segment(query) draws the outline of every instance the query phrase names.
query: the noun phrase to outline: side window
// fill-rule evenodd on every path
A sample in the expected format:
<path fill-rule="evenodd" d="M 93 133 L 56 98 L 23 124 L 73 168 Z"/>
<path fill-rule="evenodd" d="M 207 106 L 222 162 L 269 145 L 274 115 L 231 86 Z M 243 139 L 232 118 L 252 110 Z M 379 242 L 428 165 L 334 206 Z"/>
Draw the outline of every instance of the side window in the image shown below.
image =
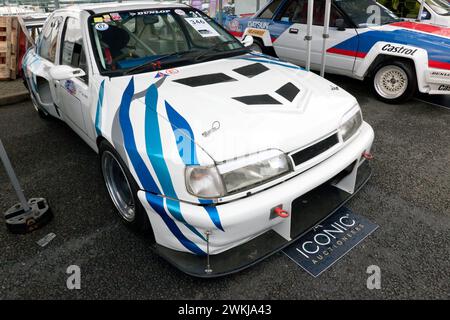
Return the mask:
<path fill-rule="evenodd" d="M 274 0 L 259 16 L 259 18 L 264 19 L 272 19 L 276 11 L 280 4 L 281 4 L 282 0 Z"/>
<path fill-rule="evenodd" d="M 285 22 L 305 24 L 307 23 L 307 16 L 308 0 L 293 0 L 289 2 L 278 16 L 277 19 L 278 20 Z"/>
<path fill-rule="evenodd" d="M 63 34 L 63 38 L 61 52 L 61 64 L 83 69 L 87 75 L 88 74 L 86 58 L 83 47 L 82 35 L 81 34 L 80 24 L 78 20 L 70 17 L 66 20 Z M 81 77 L 82 80 L 87 81 L 87 77 Z"/>
<path fill-rule="evenodd" d="M 292 0 L 285 7 L 277 17 L 276 20 L 292 23 L 307 24 L 308 0 Z M 326 0 L 315 0 L 314 5 L 314 13 L 313 24 L 317 26 L 323 26 L 324 22 L 325 14 L 325 8 Z M 330 18 L 330 26 L 335 28 L 337 19 L 343 19 L 343 17 L 337 10 L 333 5 L 332 8 Z"/>
<path fill-rule="evenodd" d="M 56 51 L 58 36 L 61 27 L 62 17 L 56 17 L 51 20 L 45 27 L 41 36 L 39 47 L 39 54 L 42 58 L 46 59 L 51 62 L 55 62 L 56 55 Z"/>

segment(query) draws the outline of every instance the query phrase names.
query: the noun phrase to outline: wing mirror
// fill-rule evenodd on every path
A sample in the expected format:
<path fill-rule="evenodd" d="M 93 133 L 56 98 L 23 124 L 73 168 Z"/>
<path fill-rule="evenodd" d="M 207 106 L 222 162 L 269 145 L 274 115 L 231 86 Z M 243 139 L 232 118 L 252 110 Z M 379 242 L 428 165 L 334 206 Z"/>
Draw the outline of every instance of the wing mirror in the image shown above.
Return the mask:
<path fill-rule="evenodd" d="M 67 80 L 72 78 L 85 76 L 87 74 L 80 68 L 75 68 L 70 66 L 64 65 L 57 65 L 59 66 L 55 66 L 50 69 L 50 76 L 55 80 Z"/>
<path fill-rule="evenodd" d="M 249 47 L 253 45 L 254 41 L 254 40 L 253 36 L 249 35 L 246 35 L 241 41 L 241 42 L 245 47 Z"/>
<path fill-rule="evenodd" d="M 346 27 L 345 20 L 341 18 L 337 18 L 339 19 L 336 19 L 336 26 L 338 31 L 345 31 L 346 29 Z"/>

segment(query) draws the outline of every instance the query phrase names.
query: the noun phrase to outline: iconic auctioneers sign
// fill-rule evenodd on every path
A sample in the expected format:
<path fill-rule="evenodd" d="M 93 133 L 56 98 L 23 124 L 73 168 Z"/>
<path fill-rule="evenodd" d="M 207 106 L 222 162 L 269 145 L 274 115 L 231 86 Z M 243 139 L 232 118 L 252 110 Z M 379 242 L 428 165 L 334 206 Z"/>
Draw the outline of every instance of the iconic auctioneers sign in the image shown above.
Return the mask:
<path fill-rule="evenodd" d="M 283 251 L 286 255 L 299 265 L 314 277 L 318 276 L 327 269 L 378 228 L 379 226 L 362 217 L 355 214 L 348 208 L 341 208 L 337 212 L 310 231 Z"/>

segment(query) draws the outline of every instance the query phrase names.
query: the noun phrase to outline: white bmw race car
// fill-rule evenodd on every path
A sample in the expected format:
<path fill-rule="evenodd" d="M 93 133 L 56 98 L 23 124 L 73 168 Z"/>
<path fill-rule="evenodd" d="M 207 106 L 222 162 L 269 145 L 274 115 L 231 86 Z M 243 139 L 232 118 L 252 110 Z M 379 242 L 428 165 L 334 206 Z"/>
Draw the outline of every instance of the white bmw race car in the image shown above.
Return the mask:
<path fill-rule="evenodd" d="M 326 47 L 327 57 L 326 72 L 348 76 L 361 80 L 371 79 L 374 94 L 381 100 L 390 103 L 399 103 L 410 99 L 418 91 L 424 93 L 446 95 L 450 95 L 450 28 L 415 22 L 401 20 L 390 11 L 373 0 L 332 0 L 329 36 Z M 308 0 L 272 0 L 252 18 L 237 18 L 226 25 L 227 29 L 238 38 L 252 35 L 255 39 L 254 50 L 275 55 L 282 59 L 301 65 L 306 63 L 307 42 L 305 38 L 307 27 L 307 16 Z M 322 60 L 325 6 L 325 0 L 315 0 L 311 48 L 312 46 L 311 69 L 320 70 Z"/>
<path fill-rule="evenodd" d="M 370 152 L 374 137 L 373 129 L 363 121 L 360 108 L 354 97 L 330 82 L 298 67 L 261 54 L 253 53 L 243 45 L 251 46 L 252 38 L 247 36 L 243 44 L 200 11 L 181 4 L 128 3 L 96 4 L 57 10 L 48 18 L 36 47 L 28 51 L 23 62 L 24 75 L 35 107 L 42 117 L 53 117 L 64 120 L 99 156 L 106 187 L 123 221 L 131 227 L 152 232 L 155 239 L 154 250 L 186 273 L 201 277 L 214 277 L 241 270 L 280 250 L 335 211 L 362 187 L 370 175 Z"/>

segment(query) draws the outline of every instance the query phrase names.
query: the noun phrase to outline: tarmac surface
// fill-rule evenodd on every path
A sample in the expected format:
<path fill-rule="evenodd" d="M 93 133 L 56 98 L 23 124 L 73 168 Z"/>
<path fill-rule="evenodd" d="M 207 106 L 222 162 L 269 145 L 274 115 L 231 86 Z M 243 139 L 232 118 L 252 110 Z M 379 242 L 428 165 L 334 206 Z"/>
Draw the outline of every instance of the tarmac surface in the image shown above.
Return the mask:
<path fill-rule="evenodd" d="M 332 76 L 331 80 L 342 86 L 358 98 L 366 120 L 374 127 L 376 138 L 374 146 L 373 177 L 358 195 L 346 205 L 353 210 L 381 227 L 315 280 L 283 254 L 279 253 L 253 267 L 237 274 L 217 279 L 202 280 L 187 276 L 150 251 L 148 238 L 128 230 L 116 216 L 103 183 L 96 154 L 62 122 L 41 120 L 29 101 L 0 107 L 0 135 L 28 197 L 45 197 L 50 201 L 55 217 L 49 225 L 28 235 L 19 236 L 8 233 L 4 225 L 0 226 L 0 299 L 75 299 L 288 299 L 426 299 L 431 298 L 450 299 L 450 109 L 415 100 L 403 105 L 389 105 L 376 101 L 363 83 L 346 78 Z M 4 170 L 0 169 L 0 213 L 17 202 Z M 66 269 L 71 265 L 78 265 L 81 269 L 81 290 L 68 290 Z M 381 290 L 368 290 L 366 268 L 374 264 L 381 268 Z M 56 238 L 43 248 L 35 242 L 54 231 Z"/>

